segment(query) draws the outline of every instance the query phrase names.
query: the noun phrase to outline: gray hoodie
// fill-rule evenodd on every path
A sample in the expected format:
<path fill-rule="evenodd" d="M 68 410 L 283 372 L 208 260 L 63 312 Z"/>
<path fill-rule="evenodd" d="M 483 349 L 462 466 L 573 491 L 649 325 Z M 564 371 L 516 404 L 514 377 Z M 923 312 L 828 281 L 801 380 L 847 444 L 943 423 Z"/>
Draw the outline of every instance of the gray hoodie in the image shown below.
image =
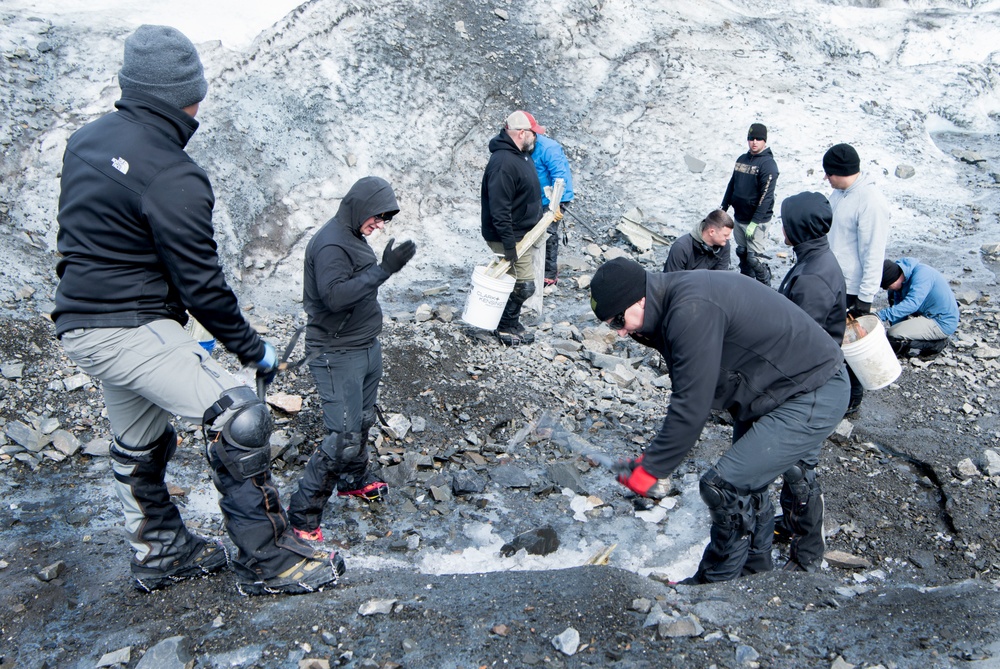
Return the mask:
<path fill-rule="evenodd" d="M 860 300 L 871 303 L 880 286 L 883 263 L 890 225 L 890 210 L 887 202 L 875 185 L 873 177 L 863 172 L 847 190 L 834 189 L 829 199 L 833 212 L 833 222 L 828 237 L 830 246 L 842 269 L 848 295 L 856 295 Z"/>

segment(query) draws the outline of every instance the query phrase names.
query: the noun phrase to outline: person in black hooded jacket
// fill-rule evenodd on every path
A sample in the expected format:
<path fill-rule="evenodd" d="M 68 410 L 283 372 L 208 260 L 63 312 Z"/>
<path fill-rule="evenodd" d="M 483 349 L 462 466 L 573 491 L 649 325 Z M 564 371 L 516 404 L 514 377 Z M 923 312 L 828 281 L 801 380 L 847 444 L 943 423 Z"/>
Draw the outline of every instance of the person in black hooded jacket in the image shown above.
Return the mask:
<path fill-rule="evenodd" d="M 801 308 L 826 331 L 838 346 L 842 343 L 846 327 L 846 285 L 840 265 L 830 248 L 826 236 L 832 224 L 832 209 L 826 197 L 817 192 L 804 192 L 784 199 L 781 206 L 782 223 L 786 244 L 793 246 L 796 262 L 780 284 L 779 292 Z M 823 532 L 824 508 L 821 487 L 815 471 L 815 463 L 800 461 L 784 473 L 780 499 L 783 514 L 776 520 L 779 535 L 787 537 L 790 543 L 790 558 L 787 569 L 813 570 L 820 564 L 825 548 Z"/>
<path fill-rule="evenodd" d="M 523 304 L 535 292 L 533 258 L 543 240 L 517 257 L 516 244 L 538 223 L 542 213 L 542 196 L 540 182 L 531 156 L 537 136 L 545 131 L 528 112 L 518 110 L 509 115 L 503 128 L 489 143 L 490 158 L 484 173 L 481 186 L 481 233 L 493 252 L 510 261 L 515 284 L 506 304 L 495 333 L 501 343 L 508 346 L 533 343 L 535 336 L 520 323 L 520 315 Z M 556 221 L 560 220 L 563 215 L 557 214 Z"/>
<path fill-rule="evenodd" d="M 700 490 L 712 517 L 711 535 L 697 572 L 685 583 L 703 583 L 728 580 L 747 574 L 770 570 L 775 514 L 767 488 L 776 478 L 801 460 L 815 467 L 823 443 L 841 419 L 848 400 L 849 384 L 840 347 L 801 309 L 765 286 L 736 273 L 704 270 L 649 274 L 634 260 L 620 258 L 606 262 L 596 272 L 590 286 L 594 315 L 618 332 L 660 352 L 669 370 L 672 392 L 663 424 L 640 458 L 619 463 L 619 481 L 638 495 L 662 498 L 670 489 L 669 477 L 697 441 L 712 410 L 728 409 L 733 419 L 733 442 L 725 454 L 702 476 Z"/>
<path fill-rule="evenodd" d="M 365 238 L 383 227 L 400 211 L 392 188 L 386 180 L 371 176 L 358 180 L 345 195 L 335 216 L 324 225 L 308 243 L 305 256 L 303 303 L 308 316 L 306 332 L 306 357 L 323 405 L 324 425 L 329 432 L 309 460 L 289 503 L 289 519 L 298 538 L 322 542 L 321 520 L 323 508 L 336 487 L 340 496 L 356 496 L 372 501 L 382 498 L 388 486 L 369 468 L 368 433 L 375 423 L 377 393 L 383 370 L 379 337 L 382 327 L 382 312 L 378 299 L 379 287 L 413 258 L 417 246 L 409 240 L 394 248 L 394 238 L 388 241 L 380 264 Z"/>

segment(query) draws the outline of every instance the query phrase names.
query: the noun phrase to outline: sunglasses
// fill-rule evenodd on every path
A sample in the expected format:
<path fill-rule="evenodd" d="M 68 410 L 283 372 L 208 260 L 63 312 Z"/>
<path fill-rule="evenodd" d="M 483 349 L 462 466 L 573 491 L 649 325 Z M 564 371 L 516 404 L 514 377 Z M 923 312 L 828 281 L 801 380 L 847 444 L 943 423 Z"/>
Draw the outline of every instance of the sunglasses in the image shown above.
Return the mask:
<path fill-rule="evenodd" d="M 620 330 L 625 328 L 625 312 L 623 312 L 618 315 L 606 322 L 612 330 Z"/>
<path fill-rule="evenodd" d="M 375 220 L 380 222 L 386 223 L 390 222 L 395 215 L 392 213 L 381 213 L 383 214 L 378 214 L 374 216 Z"/>

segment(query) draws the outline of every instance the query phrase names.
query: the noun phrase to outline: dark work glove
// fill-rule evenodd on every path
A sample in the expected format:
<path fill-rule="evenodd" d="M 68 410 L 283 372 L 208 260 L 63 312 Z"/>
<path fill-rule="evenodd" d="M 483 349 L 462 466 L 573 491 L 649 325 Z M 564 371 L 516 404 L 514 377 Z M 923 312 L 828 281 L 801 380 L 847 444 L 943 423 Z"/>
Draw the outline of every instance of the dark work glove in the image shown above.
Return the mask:
<path fill-rule="evenodd" d="M 266 384 L 270 384 L 275 378 L 278 368 L 277 352 L 274 346 L 268 342 L 264 342 L 265 350 L 262 359 L 255 364 L 257 378 L 262 378 Z"/>
<path fill-rule="evenodd" d="M 848 310 L 848 314 L 852 317 L 857 318 L 861 316 L 871 314 L 871 303 L 856 299 L 853 306 Z"/>
<path fill-rule="evenodd" d="M 509 248 L 504 247 L 504 258 L 512 264 L 513 264 L 517 261 L 517 257 L 516 248 L 513 247 Z"/>
<path fill-rule="evenodd" d="M 391 238 L 388 242 L 383 253 L 382 260 L 380 267 L 390 275 L 396 273 L 412 259 L 415 253 L 416 247 L 413 241 L 407 240 L 401 243 L 398 248 L 393 248 L 394 238 Z"/>

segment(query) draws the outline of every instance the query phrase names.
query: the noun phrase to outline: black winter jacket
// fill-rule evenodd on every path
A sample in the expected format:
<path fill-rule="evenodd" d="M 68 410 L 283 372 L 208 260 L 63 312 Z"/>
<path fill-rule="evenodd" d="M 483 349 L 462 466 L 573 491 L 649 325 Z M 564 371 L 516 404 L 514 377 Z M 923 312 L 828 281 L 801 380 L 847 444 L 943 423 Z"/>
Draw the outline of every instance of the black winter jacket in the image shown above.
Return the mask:
<path fill-rule="evenodd" d="M 485 241 L 501 242 L 506 250 L 512 249 L 541 218 L 542 211 L 540 182 L 531 155 L 520 150 L 504 129 L 488 143 L 491 155 L 483 177 L 481 189 L 481 230 Z"/>
<path fill-rule="evenodd" d="M 391 275 L 376 263 L 376 256 L 360 229 L 363 222 L 374 215 L 400 211 L 390 183 L 378 177 L 365 177 L 356 182 L 344 197 L 336 214 L 314 236 L 307 245 L 305 259 L 303 304 L 308 316 L 306 335 L 306 352 L 367 348 L 372 345 L 382 330 L 382 312 L 378 300 L 378 289 Z"/>
<path fill-rule="evenodd" d="M 56 267 L 59 278 L 53 314 L 57 336 L 75 328 L 138 327 L 158 319 L 172 319 L 185 324 L 188 310 L 209 332 L 245 364 L 257 362 L 264 356 L 264 343 L 246 321 L 220 267 L 212 222 L 214 196 L 206 173 L 182 150 L 198 127 L 196 119 L 154 97 L 129 90 L 115 104 L 117 110 L 86 125 L 71 136 L 64 154 L 59 204 L 57 245 L 62 258 Z"/>
<path fill-rule="evenodd" d="M 726 270 L 730 269 L 731 249 L 729 240 L 723 247 L 710 246 L 704 242 L 699 232 L 692 232 L 677 239 L 671 246 L 663 270 L 665 272 L 700 269 L 715 270 Z"/>
<path fill-rule="evenodd" d="M 805 193 L 785 199 L 782 204 L 782 226 L 788 239 L 793 245 L 796 262 L 781 282 L 779 292 L 801 308 L 828 333 L 839 346 L 843 340 L 846 327 L 846 289 L 844 277 L 839 263 L 831 250 L 826 236 L 832 222 L 832 211 L 826 198 L 821 193 Z"/>
<path fill-rule="evenodd" d="M 770 148 L 766 148 L 757 155 L 752 154 L 748 151 L 737 159 L 732 176 L 728 184 L 721 206 L 722 211 L 727 211 L 730 204 L 734 209 L 734 219 L 741 223 L 767 223 L 772 219 L 776 184 L 779 174 L 778 169 Z"/>
<path fill-rule="evenodd" d="M 750 421 L 763 416 L 793 396 L 820 388 L 840 370 L 845 362 L 840 349 L 806 313 L 768 287 L 738 273 L 698 270 L 681 272 L 647 274 L 644 321 L 640 330 L 632 335 L 635 340 L 659 350 L 668 367 L 673 389 L 665 420 L 645 453 L 643 466 L 656 478 L 667 478 L 695 444 L 712 409 L 727 409 L 737 421 Z"/>

